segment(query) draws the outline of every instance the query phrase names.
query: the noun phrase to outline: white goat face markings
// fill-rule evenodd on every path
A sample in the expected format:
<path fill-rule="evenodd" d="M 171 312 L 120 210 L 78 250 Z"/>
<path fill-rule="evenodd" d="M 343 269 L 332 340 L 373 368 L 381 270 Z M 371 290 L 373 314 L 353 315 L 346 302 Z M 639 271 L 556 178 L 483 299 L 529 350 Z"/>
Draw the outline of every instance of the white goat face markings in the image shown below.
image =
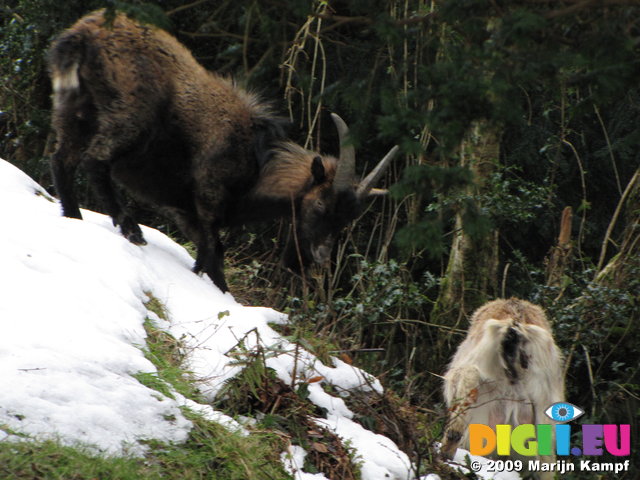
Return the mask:
<path fill-rule="evenodd" d="M 582 416 L 585 412 L 580 408 L 570 403 L 566 402 L 558 402 L 548 407 L 546 411 L 544 412 L 548 417 L 557 422 L 563 422 L 561 423 L 572 421 Z"/>

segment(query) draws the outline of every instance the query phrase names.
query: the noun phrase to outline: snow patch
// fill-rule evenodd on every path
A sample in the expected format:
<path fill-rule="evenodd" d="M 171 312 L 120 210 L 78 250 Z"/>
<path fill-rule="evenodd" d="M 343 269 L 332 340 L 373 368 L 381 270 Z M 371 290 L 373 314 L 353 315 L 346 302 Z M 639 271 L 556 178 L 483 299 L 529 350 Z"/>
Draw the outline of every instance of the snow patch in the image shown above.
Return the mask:
<path fill-rule="evenodd" d="M 284 464 L 285 470 L 293 476 L 295 480 L 329 480 L 321 473 L 317 473 L 313 474 L 304 472 L 303 469 L 304 463 L 307 453 L 302 447 L 291 445 L 281 456 L 281 460 Z"/>

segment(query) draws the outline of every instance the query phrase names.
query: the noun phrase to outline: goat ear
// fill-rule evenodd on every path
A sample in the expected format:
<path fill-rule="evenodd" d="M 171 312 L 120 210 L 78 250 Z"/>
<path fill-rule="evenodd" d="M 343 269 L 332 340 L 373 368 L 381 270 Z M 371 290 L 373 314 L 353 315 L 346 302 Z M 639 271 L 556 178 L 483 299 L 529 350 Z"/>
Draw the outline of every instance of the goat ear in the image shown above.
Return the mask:
<path fill-rule="evenodd" d="M 326 174 L 324 166 L 322 160 L 320 156 L 313 157 L 313 160 L 311 166 L 311 171 L 314 185 L 320 184 L 324 182 L 326 178 Z"/>

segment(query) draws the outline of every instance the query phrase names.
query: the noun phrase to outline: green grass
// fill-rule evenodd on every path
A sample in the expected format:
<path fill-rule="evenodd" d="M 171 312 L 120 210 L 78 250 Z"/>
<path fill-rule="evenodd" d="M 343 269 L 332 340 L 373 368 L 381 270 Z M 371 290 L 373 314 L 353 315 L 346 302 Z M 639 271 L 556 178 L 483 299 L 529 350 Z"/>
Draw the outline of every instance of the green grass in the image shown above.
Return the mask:
<path fill-rule="evenodd" d="M 141 460 L 126 458 L 106 458 L 92 455 L 86 450 L 79 448 L 65 447 L 54 441 L 47 441 L 35 443 L 26 442 L 14 443 L 0 442 L 0 478 L 5 480 L 22 479 L 50 479 L 71 480 L 94 479 L 134 480 L 140 478 L 160 478 L 161 475 L 141 474 L 146 468 Z"/>
<path fill-rule="evenodd" d="M 290 478 L 279 461 L 279 453 L 285 449 L 280 438 L 274 434 L 260 432 L 247 436 L 231 432 L 218 424 L 204 420 L 199 416 L 189 412 L 184 413 L 195 425 L 187 442 L 180 445 L 170 445 L 153 441 L 148 443 L 149 453 L 143 458 L 100 456 L 83 447 L 68 447 L 53 441 L 38 442 L 0 443 L 0 477 L 4 480 L 59 480 L 149 480 L 173 478 L 183 480 L 219 479 L 223 480 L 272 479 L 281 480 Z"/>
<path fill-rule="evenodd" d="M 186 357 L 186 351 L 183 345 L 168 333 L 158 328 L 152 320 L 147 318 L 144 323 L 144 327 L 147 334 L 146 344 L 143 350 L 145 357 L 155 365 L 157 372 L 140 372 L 133 376 L 143 384 L 158 391 L 169 398 L 173 398 L 172 390 L 177 392 L 190 399 L 197 401 L 201 400 L 200 392 L 197 386 L 197 380 L 191 372 L 185 369 L 184 364 Z"/>

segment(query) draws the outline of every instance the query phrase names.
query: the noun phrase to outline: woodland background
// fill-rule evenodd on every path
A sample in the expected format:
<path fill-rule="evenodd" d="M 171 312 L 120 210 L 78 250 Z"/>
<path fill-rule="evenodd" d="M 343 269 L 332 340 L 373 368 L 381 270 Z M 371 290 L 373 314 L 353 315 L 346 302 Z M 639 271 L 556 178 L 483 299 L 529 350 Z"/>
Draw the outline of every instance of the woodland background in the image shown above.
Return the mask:
<path fill-rule="evenodd" d="M 498 297 L 518 296 L 544 306 L 552 320 L 556 338 L 566 357 L 567 399 L 587 411 L 580 423 L 631 423 L 636 471 L 640 464 L 636 447 L 640 401 L 639 307 L 640 297 L 640 3 L 636 0 L 468 0 L 464 1 L 380 0 L 311 1 L 304 0 L 108 2 L 95 0 L 68 0 L 63 7 L 55 0 L 5 0 L 0 7 L 0 156 L 17 165 L 43 185 L 52 185 L 47 162 L 55 140 L 49 131 L 50 93 L 44 55 L 52 37 L 85 13 L 100 7 L 118 8 L 173 32 L 207 68 L 228 75 L 273 101 L 279 111 L 291 119 L 291 138 L 328 153 L 337 153 L 337 137 L 327 113 L 337 111 L 351 127 L 362 173 L 397 143 L 402 149 L 385 180 L 393 194 L 374 201 L 340 239 L 332 267 L 298 279 L 279 267 L 280 249 L 289 233 L 286 224 L 259 225 L 226 233 L 228 279 L 233 295 L 243 303 L 269 306 L 291 313 L 301 327 L 295 334 L 376 374 L 402 400 L 428 419 L 423 430 L 405 433 L 414 447 L 424 438 L 438 438 L 442 422 L 441 374 L 468 326 L 469 314 L 485 301 Z M 138 219 L 180 239 L 176 228 L 141 205 L 130 204 Z M 81 176 L 82 205 L 98 208 Z"/>

